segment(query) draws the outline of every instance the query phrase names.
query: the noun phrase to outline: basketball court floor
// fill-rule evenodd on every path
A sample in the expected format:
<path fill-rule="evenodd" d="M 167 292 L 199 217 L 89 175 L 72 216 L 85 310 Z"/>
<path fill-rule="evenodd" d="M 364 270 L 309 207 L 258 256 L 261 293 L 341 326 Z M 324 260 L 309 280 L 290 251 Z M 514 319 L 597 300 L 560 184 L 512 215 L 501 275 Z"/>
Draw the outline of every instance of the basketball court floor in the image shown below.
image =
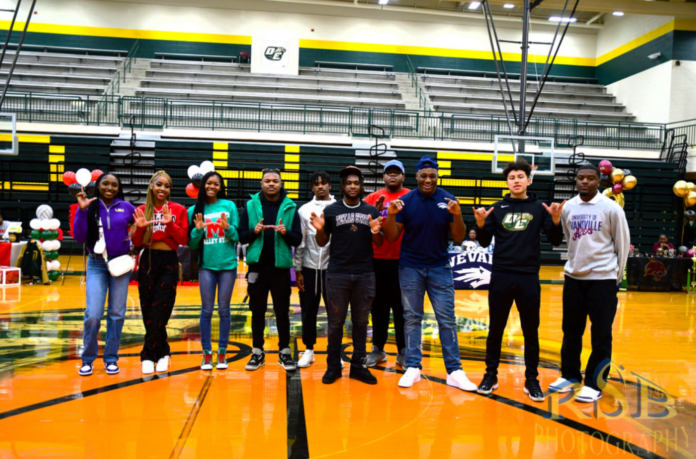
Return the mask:
<path fill-rule="evenodd" d="M 694 340 L 695 297 L 680 293 L 619 293 L 620 304 L 614 327 L 614 366 L 604 398 L 597 405 L 578 405 L 557 394 L 537 404 L 524 396 L 523 344 L 518 314 L 513 310 L 504 342 L 499 389 L 488 397 L 448 387 L 432 308 L 425 318 L 423 380 L 411 389 L 399 389 L 393 337 L 387 347 L 389 362 L 373 370 L 379 384 L 370 387 L 345 376 L 332 385 L 324 385 L 326 338 L 325 312 L 319 318 L 324 337 L 317 346 L 318 360 L 311 368 L 288 373 L 278 366 L 274 354 L 267 355 L 267 365 L 254 373 L 243 370 L 251 349 L 250 313 L 244 300 L 246 281 L 238 280 L 234 298 L 229 370 L 204 372 L 199 369 L 201 354 L 198 322 L 200 306 L 198 287 L 180 287 L 174 314 L 168 328 L 173 352 L 171 372 L 147 377 L 141 376 L 139 356 L 143 334 L 136 286 L 131 289 L 120 354 L 121 374 L 107 376 L 99 359 L 93 377 L 78 377 L 85 292 L 78 275 L 48 286 L 23 286 L 19 292 L 4 291 L 0 307 L 0 458 L 190 458 L 194 457 L 291 458 L 577 458 L 602 457 L 689 458 L 696 457 L 696 344 Z M 457 291 L 456 299 L 462 366 L 473 382 L 482 380 L 487 329 L 487 292 Z M 541 360 L 540 377 L 543 388 L 559 376 L 562 308 L 562 279 L 560 268 L 543 267 L 542 272 Z M 296 356 L 302 351 L 299 300 L 293 291 L 292 346 Z M 266 350 L 277 352 L 274 319 L 269 312 Z M 352 354 L 349 325 L 344 341 L 344 360 Z M 583 362 L 588 358 L 590 346 L 588 325 Z M 214 317 L 213 343 L 217 334 L 217 321 Z"/>

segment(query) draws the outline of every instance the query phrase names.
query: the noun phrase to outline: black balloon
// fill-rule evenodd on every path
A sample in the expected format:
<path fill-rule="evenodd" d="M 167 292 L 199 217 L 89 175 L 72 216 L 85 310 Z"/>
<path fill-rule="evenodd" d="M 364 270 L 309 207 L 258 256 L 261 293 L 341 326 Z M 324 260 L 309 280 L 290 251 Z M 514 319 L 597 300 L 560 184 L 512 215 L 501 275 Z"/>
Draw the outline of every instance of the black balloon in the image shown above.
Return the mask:
<path fill-rule="evenodd" d="M 78 183 L 74 183 L 68 186 L 68 191 L 71 196 L 76 197 L 79 192 L 80 192 L 82 188 L 80 184 Z"/>
<path fill-rule="evenodd" d="M 200 188 L 201 182 L 204 174 L 198 173 L 192 177 L 192 183 L 196 188 Z"/>
<path fill-rule="evenodd" d="M 694 221 L 696 218 L 696 211 L 692 210 L 687 210 L 684 214 L 685 217 L 690 221 Z"/>
<path fill-rule="evenodd" d="M 92 181 L 85 187 L 85 191 L 88 195 L 92 195 L 96 186 L 96 181 Z"/>
<path fill-rule="evenodd" d="M 624 173 L 624 176 L 627 176 L 632 175 L 631 171 L 628 169 L 623 169 Z"/>
<path fill-rule="evenodd" d="M 611 180 L 610 177 L 604 174 L 600 174 L 600 186 L 603 188 L 611 188 L 613 185 Z"/>

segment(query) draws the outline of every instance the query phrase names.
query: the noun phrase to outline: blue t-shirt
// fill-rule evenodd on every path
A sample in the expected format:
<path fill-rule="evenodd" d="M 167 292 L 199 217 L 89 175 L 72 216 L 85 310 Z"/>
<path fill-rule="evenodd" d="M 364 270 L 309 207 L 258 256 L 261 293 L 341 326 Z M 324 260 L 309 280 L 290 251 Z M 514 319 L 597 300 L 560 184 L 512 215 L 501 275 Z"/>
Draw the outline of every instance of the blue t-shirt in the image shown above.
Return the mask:
<path fill-rule="evenodd" d="M 453 215 L 448 211 L 446 198 L 456 201 L 456 197 L 438 187 L 433 195 L 426 197 L 417 188 L 400 199 L 404 202 L 404 207 L 396 216 L 396 222 L 404 224 L 403 237 L 401 247 L 400 264 L 407 267 L 416 268 L 436 268 L 446 266 L 449 260 L 448 248 L 450 225 L 453 221 Z"/>

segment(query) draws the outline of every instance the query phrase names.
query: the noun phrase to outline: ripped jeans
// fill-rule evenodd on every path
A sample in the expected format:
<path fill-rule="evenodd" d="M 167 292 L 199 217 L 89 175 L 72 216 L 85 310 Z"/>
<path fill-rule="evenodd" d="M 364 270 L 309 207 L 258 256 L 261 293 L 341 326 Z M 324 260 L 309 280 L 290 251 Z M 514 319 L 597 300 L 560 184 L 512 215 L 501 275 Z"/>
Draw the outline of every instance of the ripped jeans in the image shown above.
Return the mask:
<path fill-rule="evenodd" d="M 327 294 L 329 303 L 326 307 L 329 326 L 327 364 L 329 368 L 340 368 L 343 329 L 350 304 L 352 329 L 353 351 L 351 362 L 351 366 L 361 366 L 366 356 L 366 350 L 367 330 L 372 302 L 375 296 L 375 276 L 373 272 L 361 274 L 350 274 L 326 273 Z"/>
<path fill-rule="evenodd" d="M 416 368 L 421 369 L 422 352 L 421 339 L 424 310 L 424 299 L 426 290 L 435 314 L 446 369 L 448 374 L 461 369 L 454 304 L 455 297 L 453 279 L 451 268 L 447 265 L 439 268 L 424 268 L 418 269 L 403 266 L 399 266 L 399 275 L 404 313 L 406 346 L 405 359 L 406 368 Z"/>

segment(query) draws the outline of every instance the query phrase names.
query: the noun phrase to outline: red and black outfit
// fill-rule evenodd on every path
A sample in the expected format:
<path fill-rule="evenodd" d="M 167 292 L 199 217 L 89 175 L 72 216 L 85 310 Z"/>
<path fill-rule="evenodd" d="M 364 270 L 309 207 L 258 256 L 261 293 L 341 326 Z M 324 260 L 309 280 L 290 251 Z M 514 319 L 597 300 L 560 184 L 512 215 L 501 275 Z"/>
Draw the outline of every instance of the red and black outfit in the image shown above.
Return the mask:
<path fill-rule="evenodd" d="M 155 207 L 153 215 L 152 235 L 150 244 L 144 246 L 143 239 L 147 227 L 137 229 L 132 238 L 133 244 L 137 247 L 145 246 L 140 257 L 138 275 L 139 293 L 143 320 L 146 331 L 144 345 L 141 355 L 141 361 L 148 360 L 155 362 L 164 357 L 170 355 L 170 349 L 167 339 L 166 327 L 172 313 L 176 297 L 176 289 L 179 278 L 179 265 L 177 251 L 178 245 L 186 245 L 188 241 L 188 220 L 186 210 L 181 204 L 169 202 L 168 206 L 172 216 L 172 221 L 167 224 L 157 223 L 162 217 L 162 208 Z M 158 241 L 163 241 L 172 249 L 171 251 L 150 249 L 148 245 Z M 144 205 L 138 208 L 145 212 Z"/>

